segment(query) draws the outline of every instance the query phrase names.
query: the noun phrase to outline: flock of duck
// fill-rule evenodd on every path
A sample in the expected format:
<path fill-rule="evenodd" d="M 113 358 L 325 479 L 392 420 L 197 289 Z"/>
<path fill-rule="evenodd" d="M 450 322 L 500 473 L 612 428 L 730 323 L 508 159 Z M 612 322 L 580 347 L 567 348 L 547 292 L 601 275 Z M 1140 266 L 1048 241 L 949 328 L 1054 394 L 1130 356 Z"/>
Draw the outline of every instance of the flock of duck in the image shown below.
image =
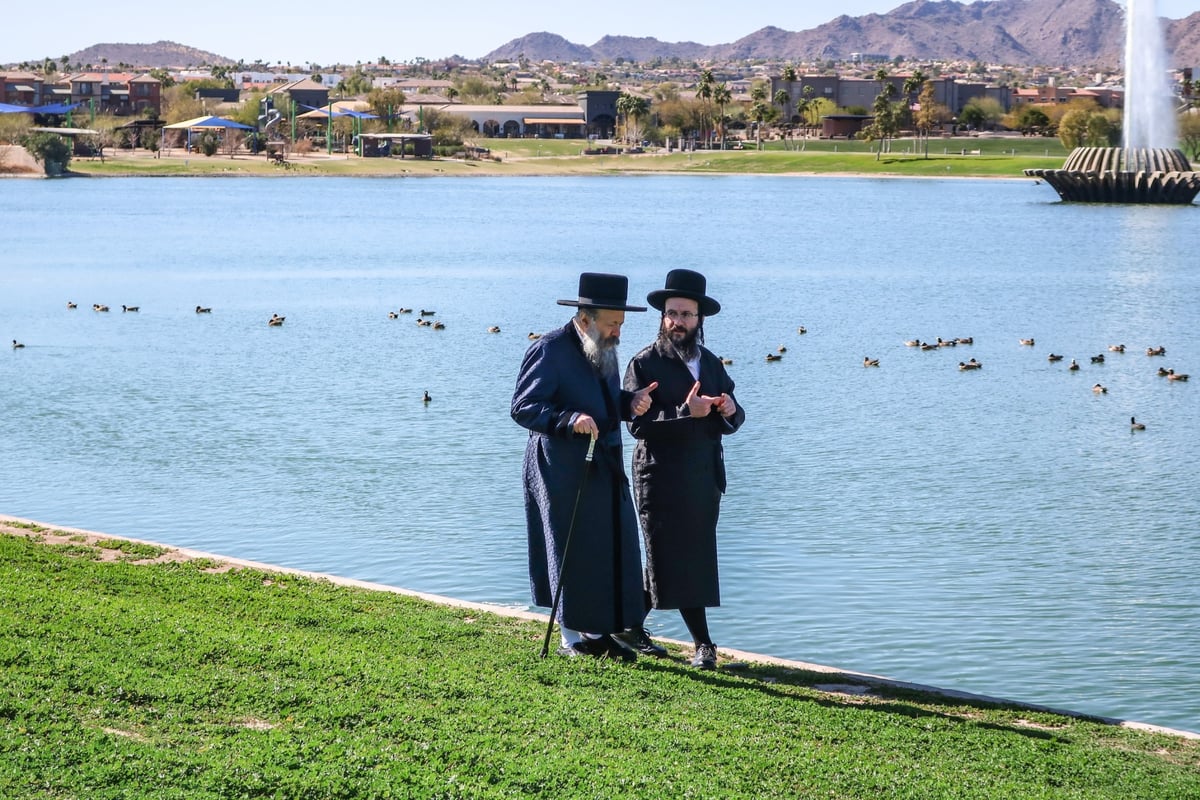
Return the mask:
<path fill-rule="evenodd" d="M 931 341 L 918 339 L 904 340 L 905 346 L 927 351 L 974 344 L 974 337 L 958 337 L 946 339 L 938 337 Z M 436 311 L 422 308 L 417 313 L 417 325 L 438 330 L 446 329 L 445 323 L 428 317 L 436 317 Z M 1178 373 L 1172 368 L 1158 367 L 1157 375 L 1173 382 L 1187 382 L 1190 376 L 1185 373 Z M 982 370 L 983 364 L 972 357 L 965 361 L 959 361 L 957 366 L 960 371 Z M 765 361 L 770 362 L 781 361 L 788 348 L 781 344 L 774 353 L 767 353 Z M 1167 349 L 1162 345 L 1145 347 L 1145 354 L 1150 357 L 1164 357 Z M 389 319 L 398 320 L 401 316 L 414 313 L 412 308 L 401 308 L 387 313 Z M 864 355 L 862 362 L 863 368 L 876 368 L 880 366 L 880 359 Z M 267 320 L 268 327 L 281 327 L 286 318 L 276 313 Z M 1125 344 L 1108 345 L 1108 352 L 1122 354 L 1128 349 Z M 1036 338 L 1019 338 L 1018 344 L 1023 347 L 1036 347 Z M 1090 357 L 1090 364 L 1103 364 L 1107 360 L 1104 352 Z M 1108 389 L 1099 382 L 1092 386 L 1093 394 L 1108 394 Z M 1052 363 L 1065 360 L 1065 355 L 1050 352 L 1046 358 Z M 94 303 L 91 308 L 98 313 L 110 312 L 109 305 Z M 1145 425 L 1131 416 L 1130 425 L 1133 430 L 1145 430 Z M 121 305 L 122 313 L 139 313 L 139 306 Z M 212 314 L 212 308 L 198 305 L 194 309 L 196 314 Z M 1066 368 L 1070 371 L 1078 371 L 1082 367 L 1073 357 Z M 12 345 L 13 350 L 26 348 L 25 344 L 13 338 Z M 487 328 L 488 333 L 497 334 L 501 332 L 501 327 L 494 325 Z M 722 365 L 733 365 L 733 359 L 719 356 Z M 539 339 L 542 334 L 531 332 L 526 336 L 530 340 Z M 431 402 L 430 394 L 425 390 L 422 400 L 427 404 Z M 808 332 L 806 326 L 798 326 L 797 333 L 802 335 Z M 72 310 L 78 307 L 77 303 L 68 300 L 67 308 Z"/>

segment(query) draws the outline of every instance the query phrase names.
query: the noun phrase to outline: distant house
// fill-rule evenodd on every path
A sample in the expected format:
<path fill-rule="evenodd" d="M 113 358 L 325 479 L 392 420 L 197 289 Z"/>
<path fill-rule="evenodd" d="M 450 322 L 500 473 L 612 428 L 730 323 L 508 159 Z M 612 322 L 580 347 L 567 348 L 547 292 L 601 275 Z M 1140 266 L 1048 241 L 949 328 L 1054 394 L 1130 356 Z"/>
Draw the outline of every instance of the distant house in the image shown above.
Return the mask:
<path fill-rule="evenodd" d="M 299 106 L 307 106 L 311 108 L 320 108 L 328 103 L 330 91 L 328 87 L 309 78 L 304 79 L 273 87 L 268 94 L 274 97 L 276 108 L 284 108 L 287 102 L 295 102 Z"/>
<path fill-rule="evenodd" d="M 124 73 L 110 73 L 106 71 L 77 73 L 68 76 L 56 84 L 53 91 L 59 101 L 85 105 L 97 113 L 108 113 L 118 116 L 128 116 L 150 108 L 157 114 L 161 107 L 161 81 L 147 74 L 136 76 Z"/>
<path fill-rule="evenodd" d="M 586 127 L 583 111 L 578 105 L 493 105 L 441 104 L 427 107 L 435 108 L 439 113 L 469 118 L 474 130 L 483 136 L 517 138 L 533 137 L 556 138 L 581 138 Z M 419 124 L 426 106 L 413 103 L 405 104 L 402 114 Z"/>
<path fill-rule="evenodd" d="M 0 71 L 0 102 L 14 105 L 33 106 L 43 105 L 43 78 L 34 73 L 22 71 L 14 71 L 4 72 Z"/>

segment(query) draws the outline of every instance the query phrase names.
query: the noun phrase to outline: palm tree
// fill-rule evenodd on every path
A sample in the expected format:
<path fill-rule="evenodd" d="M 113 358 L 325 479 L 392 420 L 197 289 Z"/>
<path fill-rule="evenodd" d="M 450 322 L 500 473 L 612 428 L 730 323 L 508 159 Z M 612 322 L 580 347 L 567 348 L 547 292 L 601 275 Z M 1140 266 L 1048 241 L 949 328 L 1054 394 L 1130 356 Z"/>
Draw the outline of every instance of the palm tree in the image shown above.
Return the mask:
<path fill-rule="evenodd" d="M 732 100 L 732 92 L 726 84 L 723 82 L 713 88 L 712 97 L 714 103 L 718 106 L 719 116 L 718 122 L 720 127 L 721 145 L 723 151 L 725 148 L 726 131 L 725 128 L 725 116 L 724 109 Z"/>
<path fill-rule="evenodd" d="M 715 86 L 715 81 L 711 69 L 704 69 L 697 87 L 696 97 L 702 101 L 702 120 L 710 116 L 707 112 L 709 102 L 712 100 Z M 706 127 L 702 123 L 702 128 Z M 705 129 L 704 133 L 708 133 Z"/>
<path fill-rule="evenodd" d="M 910 117 L 912 116 L 912 108 L 918 93 L 920 93 L 927 80 L 927 76 L 918 68 L 904 81 L 903 90 L 906 106 L 909 111 Z M 915 125 L 915 117 L 913 121 L 920 137 L 920 128 Z"/>
<path fill-rule="evenodd" d="M 773 97 L 773 104 L 779 107 L 780 118 L 783 119 L 787 108 L 791 100 L 791 96 L 788 90 L 779 89 Z M 785 120 L 784 127 L 785 132 L 790 129 L 790 118 Z M 787 141 L 785 133 L 785 143 Z"/>
<path fill-rule="evenodd" d="M 636 127 L 636 121 L 647 114 L 649 107 L 647 99 L 643 97 L 622 92 L 617 101 L 616 107 L 619 115 L 625 118 L 625 141 L 631 141 L 630 129 Z"/>

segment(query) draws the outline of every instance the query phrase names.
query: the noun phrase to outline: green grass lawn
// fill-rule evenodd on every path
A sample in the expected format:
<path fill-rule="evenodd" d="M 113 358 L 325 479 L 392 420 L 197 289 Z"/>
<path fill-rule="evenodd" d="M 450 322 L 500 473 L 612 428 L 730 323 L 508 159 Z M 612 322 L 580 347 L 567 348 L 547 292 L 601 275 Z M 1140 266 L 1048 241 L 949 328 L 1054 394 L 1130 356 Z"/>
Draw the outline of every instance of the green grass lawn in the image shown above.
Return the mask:
<path fill-rule="evenodd" d="M 116 542 L 48 544 L 23 536 L 0 534 L 0 798 L 521 798 L 525 797 L 738 798 L 1050 798 L 1167 800 L 1200 797 L 1200 742 L 1046 713 L 859 684 L 855 693 L 821 690 L 825 683 L 860 683 L 852 679 L 761 665 L 707 672 L 691 669 L 682 658 L 622 663 L 539 657 L 543 624 L 254 569 L 208 573 L 209 561 L 138 565 L 156 552 Z M 100 549 L 120 548 L 117 561 L 97 561 Z"/>
<path fill-rule="evenodd" d="M 580 155 L 587 142 L 567 139 L 477 139 L 472 144 L 489 149 L 496 160 L 413 159 L 309 156 L 292 156 L 288 167 L 270 164 L 264 157 L 219 155 L 157 158 L 117 151 L 103 161 L 77 158 L 69 165 L 73 174 L 95 176 L 278 176 L 286 175 L 377 176 L 416 176 L 606 174 L 666 172 L 691 172 L 733 174 L 865 174 L 907 177 L 1023 177 L 1022 169 L 1060 166 L 1067 154 L 1056 139 L 997 139 L 958 137 L 952 140 L 931 139 L 928 157 L 911 139 L 892 142 L 892 152 L 877 157 L 867 142 L 840 140 L 807 140 L 802 142 L 766 142 L 760 152 L 750 142 L 744 150 L 706 151 L 588 156 Z"/>

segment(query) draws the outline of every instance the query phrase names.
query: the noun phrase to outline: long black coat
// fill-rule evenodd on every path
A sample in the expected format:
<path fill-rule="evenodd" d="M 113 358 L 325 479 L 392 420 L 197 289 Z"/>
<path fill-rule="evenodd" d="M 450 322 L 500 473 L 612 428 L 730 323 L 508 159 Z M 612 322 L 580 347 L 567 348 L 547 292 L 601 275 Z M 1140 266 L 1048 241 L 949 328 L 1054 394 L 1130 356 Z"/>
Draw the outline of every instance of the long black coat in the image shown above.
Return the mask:
<path fill-rule="evenodd" d="M 603 381 L 584 355 L 579 335 L 570 321 L 564 328 L 545 335 L 530 346 L 521 365 L 511 406 L 512 419 L 530 431 L 523 469 L 531 589 L 534 605 L 550 607 L 561 576 L 564 584 L 558 621 L 570 629 L 596 633 L 612 633 L 636 624 L 643 618 L 644 606 L 636 515 L 624 469 L 620 423 L 630 418 L 631 393 L 622 391 L 616 375 Z M 572 432 L 577 413 L 590 414 L 601 431 L 593 460 L 584 482 L 585 459 L 589 438 Z M 579 500 L 564 568 L 563 554 L 577 496 Z"/>
<path fill-rule="evenodd" d="M 657 381 L 649 412 L 633 420 L 629 428 L 637 440 L 633 462 L 634 489 L 646 553 L 646 585 L 655 608 L 668 609 L 720 606 L 716 534 L 720 500 L 726 484 L 722 436 L 738 431 L 746 416 L 735 397 L 737 412 L 727 419 L 714 411 L 704 418 L 691 418 L 685 399 L 695 381 L 689 369 L 672 348 L 657 342 L 638 353 L 629 363 L 624 380 L 625 389 L 635 390 Z M 699 378 L 701 395 L 718 396 L 724 392 L 734 398 L 734 383 L 717 357 L 701 347 Z"/>

